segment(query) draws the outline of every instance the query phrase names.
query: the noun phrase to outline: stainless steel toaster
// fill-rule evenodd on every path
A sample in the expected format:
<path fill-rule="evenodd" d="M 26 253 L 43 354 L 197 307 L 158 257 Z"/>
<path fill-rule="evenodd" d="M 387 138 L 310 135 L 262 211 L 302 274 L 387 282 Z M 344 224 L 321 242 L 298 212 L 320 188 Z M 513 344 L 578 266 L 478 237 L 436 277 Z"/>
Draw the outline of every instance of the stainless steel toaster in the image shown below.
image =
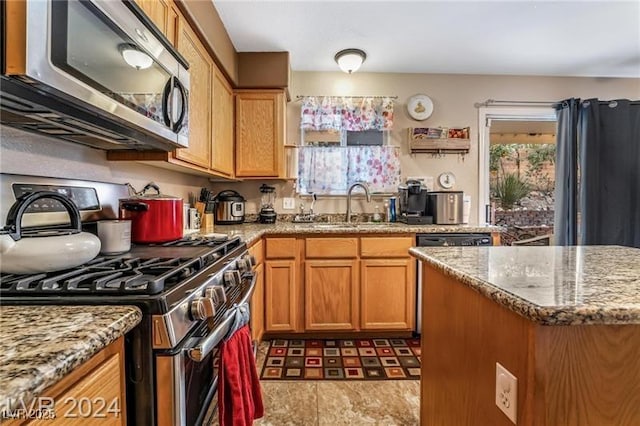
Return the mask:
<path fill-rule="evenodd" d="M 436 191 L 428 193 L 428 214 L 433 216 L 433 224 L 463 224 L 463 191 Z"/>

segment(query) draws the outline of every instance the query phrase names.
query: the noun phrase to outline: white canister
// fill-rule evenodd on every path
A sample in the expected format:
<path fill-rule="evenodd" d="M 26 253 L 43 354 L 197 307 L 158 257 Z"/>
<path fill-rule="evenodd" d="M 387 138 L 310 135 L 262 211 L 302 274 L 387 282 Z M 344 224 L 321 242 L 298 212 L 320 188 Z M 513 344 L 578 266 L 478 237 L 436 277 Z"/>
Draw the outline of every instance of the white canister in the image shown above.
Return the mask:
<path fill-rule="evenodd" d="M 104 220 L 97 222 L 97 233 L 101 243 L 101 248 L 100 253 L 108 255 L 122 253 L 129 251 L 131 247 L 131 220 Z"/>
<path fill-rule="evenodd" d="M 469 221 L 471 206 L 471 196 L 469 195 L 464 195 L 463 198 L 463 223 L 468 225 Z"/>
<path fill-rule="evenodd" d="M 190 224 L 190 207 L 188 203 L 184 203 L 183 208 L 183 230 L 187 230 L 191 229 Z"/>

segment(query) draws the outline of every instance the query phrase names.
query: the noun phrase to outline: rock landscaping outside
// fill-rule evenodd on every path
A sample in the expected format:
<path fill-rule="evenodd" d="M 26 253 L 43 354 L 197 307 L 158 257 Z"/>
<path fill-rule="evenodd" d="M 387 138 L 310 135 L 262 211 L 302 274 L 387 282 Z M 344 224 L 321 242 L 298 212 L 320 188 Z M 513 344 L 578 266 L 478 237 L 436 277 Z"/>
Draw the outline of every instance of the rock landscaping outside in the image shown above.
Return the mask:
<path fill-rule="evenodd" d="M 555 174 L 555 144 L 501 144 L 491 146 L 490 155 L 490 180 L 491 200 L 495 208 L 495 224 L 507 227 L 507 231 L 503 234 L 502 241 L 503 245 L 510 245 L 514 241 L 531 238 L 537 236 L 553 233 Z"/>

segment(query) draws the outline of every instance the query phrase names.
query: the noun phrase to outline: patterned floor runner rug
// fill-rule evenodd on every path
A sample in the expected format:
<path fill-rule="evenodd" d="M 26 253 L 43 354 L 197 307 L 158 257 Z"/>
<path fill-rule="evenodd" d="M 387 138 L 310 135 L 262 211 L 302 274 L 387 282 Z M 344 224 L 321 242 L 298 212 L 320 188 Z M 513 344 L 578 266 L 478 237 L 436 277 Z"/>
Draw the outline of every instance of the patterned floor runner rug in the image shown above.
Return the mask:
<path fill-rule="evenodd" d="M 420 378 L 420 339 L 354 339 L 332 340 L 278 340 L 271 340 L 261 375 L 261 380 L 396 380 L 411 379 L 416 380 Z"/>

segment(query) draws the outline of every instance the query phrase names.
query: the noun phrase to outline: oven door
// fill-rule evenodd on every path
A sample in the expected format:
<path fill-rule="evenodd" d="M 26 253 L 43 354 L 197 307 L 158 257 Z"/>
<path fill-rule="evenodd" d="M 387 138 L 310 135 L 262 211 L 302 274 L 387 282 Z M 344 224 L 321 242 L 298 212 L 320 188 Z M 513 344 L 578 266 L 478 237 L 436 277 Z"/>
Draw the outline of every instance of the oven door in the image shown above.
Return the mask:
<path fill-rule="evenodd" d="M 113 115 L 139 128 L 169 140 L 181 147 L 188 147 L 188 104 L 189 80 L 188 65 L 162 36 L 157 37 L 157 30 L 142 22 L 142 12 L 131 2 L 103 0 L 48 0 L 27 2 L 27 47 L 26 76 L 44 85 L 44 89 L 88 104 L 102 112 Z"/>
<path fill-rule="evenodd" d="M 207 424 L 215 411 L 213 406 L 218 384 L 219 352 L 220 345 L 232 330 L 235 317 L 235 310 L 249 302 L 255 289 L 256 277 L 253 273 L 243 275 L 241 287 L 245 289 L 237 300 L 228 303 L 230 307 L 220 321 L 205 321 L 198 326 L 195 331 L 175 349 L 157 352 L 155 359 L 156 371 L 156 418 L 158 426 L 173 425 L 189 426 Z"/>
<path fill-rule="evenodd" d="M 157 426 L 172 425 L 190 426 L 203 424 L 206 416 L 209 412 L 217 388 L 218 348 L 214 348 L 204 357 L 199 361 L 192 360 L 189 356 L 186 348 L 203 338 L 205 338 L 209 329 L 208 324 L 202 324 L 193 336 L 189 338 L 185 344 L 176 349 L 175 353 L 168 352 L 157 354 L 155 359 L 156 371 L 156 414 Z"/>

